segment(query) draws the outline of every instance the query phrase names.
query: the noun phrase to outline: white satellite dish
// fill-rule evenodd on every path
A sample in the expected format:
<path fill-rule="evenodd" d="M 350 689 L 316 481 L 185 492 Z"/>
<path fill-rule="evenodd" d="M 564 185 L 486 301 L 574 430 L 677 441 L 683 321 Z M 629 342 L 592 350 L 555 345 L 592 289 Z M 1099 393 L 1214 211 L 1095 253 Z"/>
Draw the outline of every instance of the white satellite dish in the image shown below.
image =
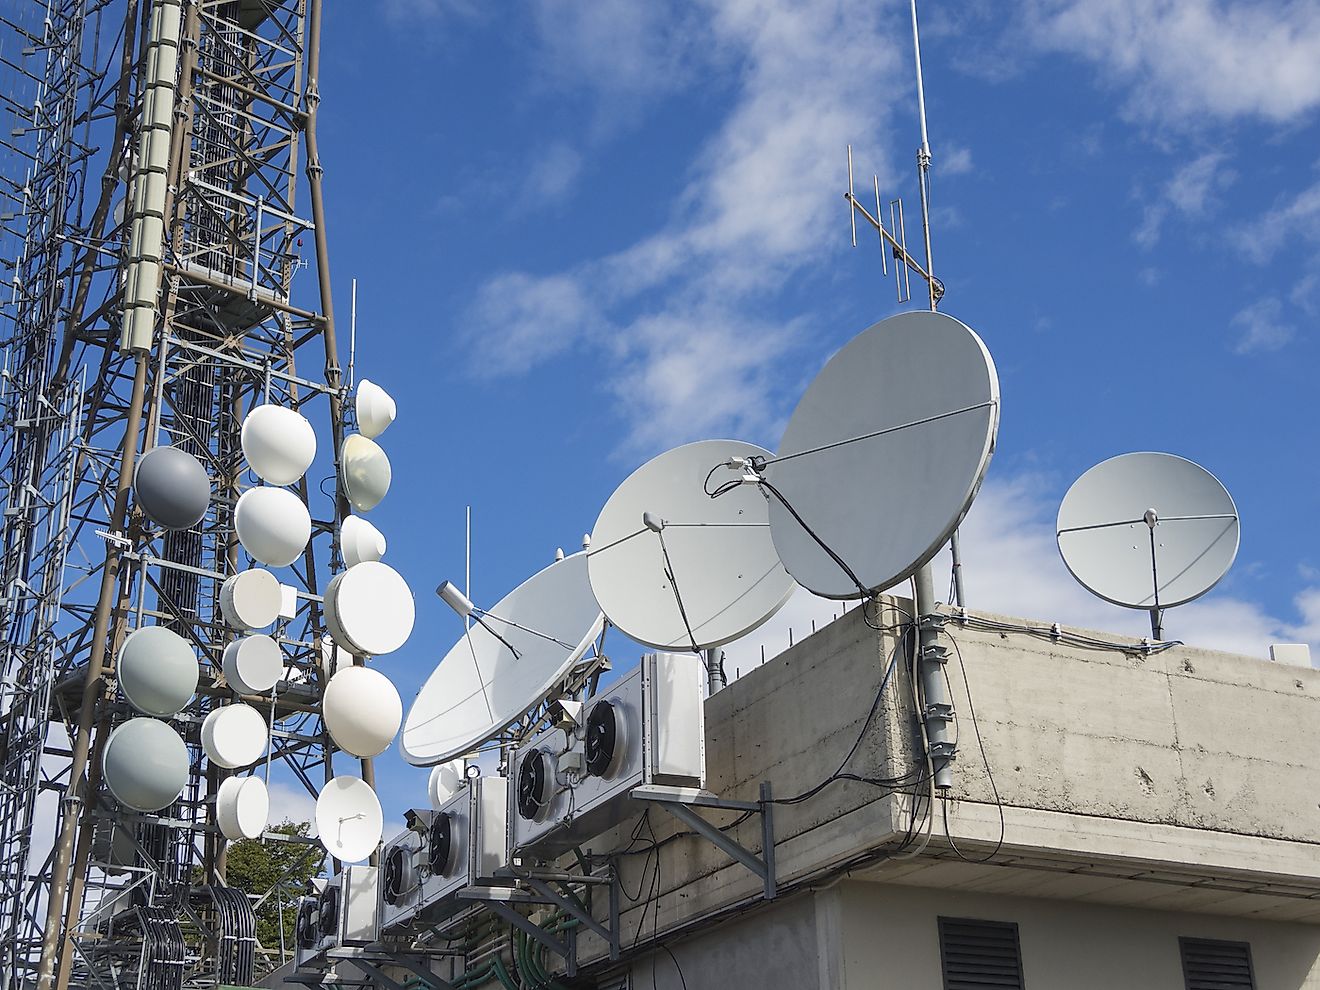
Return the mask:
<path fill-rule="evenodd" d="M 387 544 L 385 537 L 375 526 L 362 517 L 350 515 L 342 521 L 340 529 L 340 546 L 346 567 L 352 567 L 363 562 L 380 560 L 386 552 Z"/>
<path fill-rule="evenodd" d="M 358 655 L 378 656 L 392 653 L 404 644 L 411 633 L 415 618 L 415 607 L 412 593 L 404 579 L 388 565 L 377 561 L 365 561 L 335 576 L 327 587 L 325 597 L 325 615 L 327 626 L 338 645 Z"/>
<path fill-rule="evenodd" d="M 383 815 L 381 806 L 375 792 L 360 778 L 349 776 L 337 776 L 326 784 L 317 799 L 315 817 L 320 842 L 331 855 L 342 862 L 353 863 L 367 859 L 379 844 L 383 829 Z"/>
<path fill-rule="evenodd" d="M 221 610 L 226 623 L 232 628 L 241 632 L 264 628 L 273 624 L 279 616 L 283 600 L 283 594 L 278 581 L 274 575 L 262 569 L 251 569 L 230 576 L 222 583 L 220 595 Z"/>
<path fill-rule="evenodd" d="M 769 457 L 769 452 L 753 444 L 728 440 L 706 440 L 670 449 L 638 468 L 620 485 L 604 506 L 592 531 L 587 559 L 591 587 L 603 613 L 624 633 L 643 644 L 665 650 L 704 650 L 736 640 L 769 619 L 789 598 L 795 585 L 780 561 L 770 534 L 766 499 L 755 484 L 741 484 L 749 459 Z M 709 494 L 727 483 L 734 486 L 717 499 Z"/>
<path fill-rule="evenodd" d="M 459 759 L 440 764 L 432 768 L 428 780 L 428 794 L 433 810 L 438 810 L 456 793 L 465 780 L 466 765 L 464 759 Z"/>
<path fill-rule="evenodd" d="M 240 694 L 263 694 L 271 690 L 279 682 L 285 667 L 283 654 L 277 642 L 269 636 L 258 634 L 238 639 L 227 645 L 223 653 L 222 666 L 228 685 Z"/>
<path fill-rule="evenodd" d="M 259 838 L 268 824 L 269 812 L 269 792 L 263 779 L 253 776 L 241 777 L 229 777 L 221 783 L 216 793 L 216 820 L 221 832 L 227 839 L 234 840 Z"/>
<path fill-rule="evenodd" d="M 208 759 L 217 766 L 227 769 L 245 768 L 254 764 L 264 756 L 267 748 L 269 728 L 262 714 L 256 709 L 246 704 L 236 703 L 215 708 L 204 719 L 200 734 L 203 749 Z"/>
<path fill-rule="evenodd" d="M 347 499 L 357 512 L 368 512 L 384 498 L 389 489 L 392 477 L 391 465 L 384 451 L 372 440 L 359 434 L 351 434 L 342 442 L 340 454 L 340 472 Z"/>
<path fill-rule="evenodd" d="M 272 487 L 257 487 L 244 492 L 237 501 L 234 513 L 235 530 L 242 546 L 255 559 L 271 567 L 289 566 L 302 554 L 311 536 L 311 519 L 307 508 L 298 496 L 288 489 Z"/>
<path fill-rule="evenodd" d="M 316 437 L 310 422 L 297 411 L 272 404 L 255 407 L 245 418 L 241 428 L 241 445 L 244 455 L 253 471 L 269 484 L 279 486 L 291 485 L 301 478 L 313 461 L 316 453 Z"/>
<path fill-rule="evenodd" d="M 384 752 L 397 734 L 403 717 L 402 702 L 397 690 L 388 678 L 377 670 L 362 666 L 348 666 L 335 673 L 325 689 L 322 708 L 325 725 L 336 745 L 341 749 L 360 758 L 372 758 Z"/>
<path fill-rule="evenodd" d="M 116 672 L 120 688 L 131 705 L 142 714 L 163 717 L 175 715 L 187 705 L 196 690 L 200 672 L 196 654 L 187 640 L 163 626 L 145 626 L 137 629 L 126 638 L 120 650 Z"/>
<path fill-rule="evenodd" d="M 1062 501 L 1056 523 L 1058 546 L 1067 568 L 1080 583 L 1096 595 L 1119 606 L 1151 610 L 1154 633 L 1160 638 L 1159 612 L 1194 600 L 1213 588 L 1233 564 L 1239 544 L 1240 526 L 1236 507 L 1224 486 L 1210 473 L 1192 461 L 1167 453 L 1137 452 L 1117 456 L 1092 467 L 1073 484 Z"/>
<path fill-rule="evenodd" d="M 787 426 L 778 453 L 758 468 L 766 483 L 771 531 L 777 551 L 789 573 L 809 591 L 832 599 L 857 599 L 895 585 L 930 560 L 951 537 L 976 495 L 993 451 L 999 417 L 999 386 L 994 364 L 983 342 L 970 328 L 941 312 L 908 312 L 877 323 L 854 338 L 828 362 L 801 398 Z"/>
<path fill-rule="evenodd" d="M 355 402 L 355 409 L 360 431 L 365 437 L 373 439 L 383 433 L 393 422 L 397 412 L 395 400 L 381 387 L 366 379 L 362 379 L 358 384 Z"/>
<path fill-rule="evenodd" d="M 177 732 L 167 724 L 154 718 L 132 718 L 112 730 L 105 744 L 102 766 L 103 776 L 109 790 L 121 804 L 140 812 L 156 812 L 172 804 L 181 794 L 187 781 L 190 762 L 186 745 Z"/>
<path fill-rule="evenodd" d="M 487 612 L 469 607 L 476 621 L 444 657 L 423 686 L 408 712 L 400 742 L 401 755 L 411 764 L 431 766 L 470 752 L 543 700 L 588 651 L 605 623 L 589 585 L 586 554 L 578 553 L 555 562 L 526 580 Z M 446 601 L 467 600 L 459 593 Z"/>

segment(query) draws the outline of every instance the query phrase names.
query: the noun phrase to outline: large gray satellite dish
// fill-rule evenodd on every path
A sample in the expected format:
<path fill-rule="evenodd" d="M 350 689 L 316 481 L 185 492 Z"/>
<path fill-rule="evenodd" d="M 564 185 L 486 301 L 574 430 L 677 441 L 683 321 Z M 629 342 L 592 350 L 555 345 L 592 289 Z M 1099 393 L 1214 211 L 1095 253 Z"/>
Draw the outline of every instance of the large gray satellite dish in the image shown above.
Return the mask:
<path fill-rule="evenodd" d="M 211 493 L 210 480 L 198 458 L 181 449 L 173 446 L 158 446 L 145 453 L 138 461 L 134 473 L 134 490 L 138 504 L 146 515 L 167 530 L 185 530 L 195 526 L 204 516 L 209 503 Z"/>
<path fill-rule="evenodd" d="M 138 711 L 146 715 L 166 717 L 175 715 L 187 705 L 196 690 L 200 673 L 197 657 L 191 645 L 176 633 L 162 626 L 143 626 L 130 633 L 120 649 L 116 671 L 120 687 L 130 704 Z"/>
<path fill-rule="evenodd" d="M 1119 606 L 1158 611 L 1183 604 L 1205 594 L 1224 576 L 1236 556 L 1240 534 L 1237 510 L 1229 493 L 1213 475 L 1193 462 L 1168 453 L 1138 452 L 1117 456 L 1092 467 L 1073 484 L 1062 501 L 1056 523 L 1058 545 L 1065 564 L 1076 579 L 1096 595 Z"/>
<path fill-rule="evenodd" d="M 991 355 L 977 334 L 953 317 L 924 310 L 896 315 L 863 331 L 834 356 L 806 390 L 787 426 L 778 453 L 758 466 L 769 494 L 769 521 L 774 544 L 788 572 L 809 591 L 833 599 L 859 599 L 898 583 L 931 559 L 948 540 L 965 515 L 980 486 L 993 451 L 999 418 L 999 385 Z"/>
<path fill-rule="evenodd" d="M 142 812 L 156 812 L 171 804 L 180 796 L 188 779 L 189 757 L 187 747 L 176 731 L 167 724 L 155 718 L 132 718 L 112 730 L 104 748 L 102 768 L 106 785 L 119 802 L 129 808 Z"/>
<path fill-rule="evenodd" d="M 744 476 L 755 482 L 744 466 L 751 458 L 769 458 L 769 452 L 753 444 L 729 440 L 706 440 L 671 449 L 638 468 L 620 485 L 603 508 L 592 531 L 587 567 L 592 590 L 604 614 L 624 633 L 643 644 L 665 650 L 703 650 L 734 641 L 762 624 L 786 602 L 795 587 L 779 558 L 770 535 L 767 500 L 755 484 L 740 484 Z M 715 499 L 710 494 L 722 488 L 727 490 Z"/>
<path fill-rule="evenodd" d="M 442 763 L 471 751 L 545 699 L 592 645 L 605 623 L 588 581 L 586 554 L 578 553 L 555 562 L 525 581 L 479 618 L 447 654 L 427 680 L 409 710 L 400 740 L 400 752 L 410 764 L 424 766 Z"/>

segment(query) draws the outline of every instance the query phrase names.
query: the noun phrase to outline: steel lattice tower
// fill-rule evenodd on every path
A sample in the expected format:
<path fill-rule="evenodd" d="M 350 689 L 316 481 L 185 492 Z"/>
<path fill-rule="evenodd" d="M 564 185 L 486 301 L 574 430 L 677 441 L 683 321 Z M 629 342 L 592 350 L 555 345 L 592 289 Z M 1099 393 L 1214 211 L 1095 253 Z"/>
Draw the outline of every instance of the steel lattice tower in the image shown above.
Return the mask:
<path fill-rule="evenodd" d="M 0 15 L 0 116 L 5 116 L 0 192 L 0 257 L 5 258 L 0 314 L 4 367 L 0 383 L 0 974 L 0 987 L 196 987 L 249 981 L 254 967 L 252 906 L 224 885 L 225 848 L 211 805 L 222 774 L 202 757 L 197 728 L 208 710 L 233 698 L 219 679 L 221 650 L 232 637 L 217 611 L 220 582 L 247 563 L 233 533 L 232 512 L 245 473 L 238 431 L 245 412 L 267 400 L 303 411 L 337 452 L 344 429 L 344 390 L 336 353 L 316 131 L 320 0 L 17 0 Z M 109 731 L 131 714 L 114 681 L 118 645 L 141 624 L 165 624 L 194 643 L 202 663 L 202 681 L 191 705 L 174 722 L 193 756 L 189 782 L 176 804 L 154 815 L 119 807 L 100 780 L 100 752 Z M 345 509 L 330 455 L 323 455 L 298 490 L 313 514 L 313 538 L 302 559 L 281 578 L 297 588 L 297 612 L 276 627 L 290 675 L 276 702 L 260 701 L 273 716 L 272 763 L 313 794 L 330 775 L 332 746 L 319 718 L 321 591 L 339 562 L 335 534 Z M 131 489 L 133 467 L 143 452 L 168 442 L 201 459 L 213 482 L 212 506 L 194 529 L 164 534 L 135 507 Z"/>

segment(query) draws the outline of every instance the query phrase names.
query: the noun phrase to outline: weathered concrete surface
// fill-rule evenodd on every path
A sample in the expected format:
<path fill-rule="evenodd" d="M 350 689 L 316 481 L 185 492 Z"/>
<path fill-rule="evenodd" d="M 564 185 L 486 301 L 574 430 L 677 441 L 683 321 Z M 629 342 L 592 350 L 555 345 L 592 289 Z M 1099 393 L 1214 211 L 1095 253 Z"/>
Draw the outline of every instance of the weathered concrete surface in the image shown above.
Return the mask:
<path fill-rule="evenodd" d="M 901 884 L 951 886 L 1012 880 L 1004 889 L 1023 894 L 1263 917 L 1316 918 L 1320 880 L 1320 672 L 1183 647 L 1143 657 L 1135 643 L 1097 632 L 1088 635 L 1130 644 L 1131 649 L 1085 649 L 1019 631 L 975 629 L 951 619 L 946 639 L 961 652 L 947 666 L 961 742 L 949 802 L 936 801 L 931 841 L 919 860 L 852 867 L 879 881 L 903 870 Z M 903 652 L 905 599 L 888 599 L 878 631 L 867 627 L 856 609 L 735 682 L 706 703 L 708 787 L 722 797 L 753 800 L 762 780 L 770 780 L 779 799 L 805 790 L 834 771 L 860 733 L 893 651 Z M 622 863 L 626 894 L 622 936 L 630 945 L 653 889 L 659 903 L 646 910 L 642 939 L 694 929 L 728 911 L 753 906 L 761 891 L 758 879 L 707 842 L 688 836 L 664 843 L 656 856 L 646 852 L 653 834 L 660 841 L 682 829 L 662 809 L 651 808 L 647 822 L 632 822 L 590 844 L 595 853 L 629 849 Z M 896 852 L 910 826 L 913 801 L 928 793 L 924 783 L 893 796 L 865 783 L 841 782 L 799 804 L 774 807 L 778 875 L 785 892 L 828 881 L 860 855 Z M 902 654 L 877 711 L 847 770 L 868 777 L 925 776 L 907 667 Z M 975 868 L 953 860 L 950 837 L 969 858 L 989 854 L 998 839 L 1001 808 L 1005 834 L 991 865 Z M 729 832 L 748 848 L 759 850 L 760 826 L 755 817 Z M 603 946 L 584 937 L 579 958 L 598 959 Z M 1023 621 L 986 616 L 1010 626 Z"/>

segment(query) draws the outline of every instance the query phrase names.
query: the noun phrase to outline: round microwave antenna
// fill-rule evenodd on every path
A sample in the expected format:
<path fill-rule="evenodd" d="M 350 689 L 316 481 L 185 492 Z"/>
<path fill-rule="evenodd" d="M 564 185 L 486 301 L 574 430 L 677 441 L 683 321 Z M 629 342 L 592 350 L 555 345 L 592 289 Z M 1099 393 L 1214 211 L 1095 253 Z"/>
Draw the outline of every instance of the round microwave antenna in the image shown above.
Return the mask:
<path fill-rule="evenodd" d="M 959 321 L 938 311 L 903 312 L 871 326 L 842 348 L 811 383 L 792 414 L 777 454 L 756 465 L 769 499 L 769 521 L 774 544 L 788 572 L 809 591 L 831 599 L 862 599 L 904 580 L 930 560 L 950 538 L 975 498 L 993 452 L 999 417 L 999 384 L 991 355 L 977 334 Z"/>
<path fill-rule="evenodd" d="M 1219 480 L 1195 462 L 1168 453 L 1134 452 L 1110 458 L 1089 469 L 1068 489 L 1055 522 L 1059 551 L 1070 573 L 1093 594 L 1119 606 L 1150 610 L 1155 638 L 1162 638 L 1162 610 L 1192 601 L 1213 588 L 1231 567 L 1239 547 L 1240 525 L 1234 501 Z"/>
<path fill-rule="evenodd" d="M 223 580 L 219 597 L 222 615 L 228 625 L 238 631 L 245 632 L 270 626 L 278 619 L 283 597 L 278 580 L 271 572 L 257 568 L 236 573 Z"/>
<path fill-rule="evenodd" d="M 343 750 L 360 758 L 372 758 L 384 752 L 393 740 L 400 726 L 403 714 L 401 698 L 393 684 L 385 675 L 374 669 L 362 666 L 348 666 L 334 674 L 325 689 L 322 708 L 325 725 L 336 745 Z"/>
<path fill-rule="evenodd" d="M 338 776 L 329 781 L 322 790 L 316 802 L 315 817 L 319 840 L 325 849 L 334 857 L 345 863 L 356 863 L 368 858 L 380 842 L 383 829 L 383 812 L 377 796 L 370 786 L 359 778 L 351 776 Z"/>
<path fill-rule="evenodd" d="M 133 487 L 138 504 L 149 518 L 168 530 L 187 530 L 198 524 L 206 513 L 211 498 L 211 483 L 204 467 L 196 457 L 178 447 L 165 445 L 152 448 L 140 458 L 135 466 Z"/>
<path fill-rule="evenodd" d="M 325 618 L 330 632 L 338 646 L 359 655 L 377 656 L 391 653 L 400 648 L 410 636 L 415 620 L 415 605 L 411 591 L 406 582 L 392 567 L 378 561 L 364 561 L 342 572 L 330 581 L 325 594 Z"/>
<path fill-rule="evenodd" d="M 489 610 L 478 609 L 449 583 L 440 586 L 441 597 L 463 615 L 476 620 L 440 662 L 421 689 L 406 716 L 399 751 L 412 765 L 431 766 L 469 753 L 545 699 L 593 645 L 605 622 L 590 588 L 585 553 L 576 553 L 553 563 L 525 581 Z"/>
<path fill-rule="evenodd" d="M 221 783 L 216 793 L 216 821 L 223 835 L 230 840 L 258 838 L 265 831 L 269 815 L 269 794 L 264 780 L 254 776 L 228 778 Z"/>
<path fill-rule="evenodd" d="M 340 453 L 340 471 L 347 499 L 357 512 L 368 512 L 378 504 L 388 492 L 392 478 L 392 469 L 388 458 L 383 449 L 372 440 L 360 434 L 351 434 L 344 439 Z"/>
<path fill-rule="evenodd" d="M 190 762 L 187 747 L 177 732 L 165 722 L 144 717 L 131 719 L 113 729 L 105 745 L 102 768 L 107 787 L 120 803 L 138 812 L 156 812 L 171 804 L 180 796 L 187 782 Z"/>
<path fill-rule="evenodd" d="M 222 668 L 228 685 L 238 693 L 252 695 L 266 693 L 276 686 L 283 674 L 285 667 L 284 657 L 278 643 L 269 636 L 258 634 L 236 639 L 225 647 L 222 657 Z"/>
<path fill-rule="evenodd" d="M 350 568 L 365 561 L 378 561 L 385 555 L 387 544 L 384 535 L 372 524 L 365 519 L 355 515 L 349 515 L 343 521 L 340 528 L 340 545 L 345 565 Z"/>
<path fill-rule="evenodd" d="M 266 752 L 269 729 L 264 717 L 257 709 L 242 703 L 236 703 L 215 708 L 204 718 L 200 733 L 203 750 L 210 762 L 225 769 L 237 769 L 254 765 Z"/>
<path fill-rule="evenodd" d="M 432 809 L 439 810 L 458 790 L 465 780 L 465 760 L 459 759 L 440 764 L 432 768 L 428 780 L 428 794 Z"/>
<path fill-rule="evenodd" d="M 705 440 L 668 450 L 639 467 L 611 495 L 593 527 L 587 559 L 591 588 L 608 621 L 636 641 L 659 649 L 706 650 L 740 638 L 770 618 L 790 598 L 794 585 L 779 558 L 770 534 L 767 501 L 747 467 L 753 459 L 770 457 L 769 452 L 753 444 L 730 440 Z"/>
<path fill-rule="evenodd" d="M 363 436 L 373 439 L 383 433 L 396 418 L 396 402 L 383 388 L 367 379 L 362 379 L 357 386 L 355 401 L 355 410 L 360 430 Z"/>
<path fill-rule="evenodd" d="M 310 515 L 306 506 L 298 496 L 288 489 L 275 487 L 259 487 L 247 490 L 238 498 L 234 512 L 234 527 L 240 543 L 253 558 L 270 567 L 289 566 L 302 554 L 311 536 L 312 528 Z"/>
<path fill-rule="evenodd" d="M 301 478 L 314 460 L 316 451 L 316 437 L 312 426 L 306 418 L 294 410 L 272 404 L 265 404 L 254 409 L 245 417 L 241 429 L 240 440 L 243 453 L 253 471 L 267 483 L 278 486 L 291 485 Z"/>
<path fill-rule="evenodd" d="M 161 717 L 175 716 L 187 705 L 196 690 L 200 672 L 196 655 L 191 645 L 181 636 L 162 626 L 143 626 L 130 633 L 121 647 L 116 671 L 120 687 L 132 707 L 142 714 Z"/>

